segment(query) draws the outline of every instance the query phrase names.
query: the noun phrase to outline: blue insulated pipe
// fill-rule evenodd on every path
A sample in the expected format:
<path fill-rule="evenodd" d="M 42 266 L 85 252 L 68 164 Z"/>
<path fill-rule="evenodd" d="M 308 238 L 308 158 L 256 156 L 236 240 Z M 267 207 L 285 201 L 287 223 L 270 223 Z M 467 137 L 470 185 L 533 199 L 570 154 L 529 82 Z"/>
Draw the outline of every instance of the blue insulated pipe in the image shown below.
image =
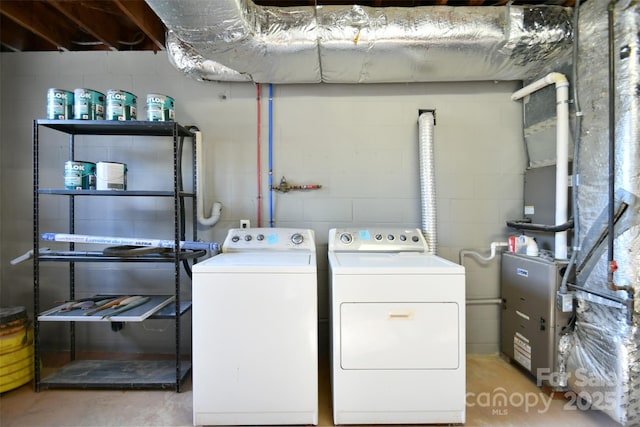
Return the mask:
<path fill-rule="evenodd" d="M 273 207 L 273 138 L 273 85 L 269 83 L 268 113 L 269 111 L 268 126 L 268 160 L 269 164 L 268 166 L 269 170 L 268 175 L 269 197 L 269 226 L 274 228 Z"/>

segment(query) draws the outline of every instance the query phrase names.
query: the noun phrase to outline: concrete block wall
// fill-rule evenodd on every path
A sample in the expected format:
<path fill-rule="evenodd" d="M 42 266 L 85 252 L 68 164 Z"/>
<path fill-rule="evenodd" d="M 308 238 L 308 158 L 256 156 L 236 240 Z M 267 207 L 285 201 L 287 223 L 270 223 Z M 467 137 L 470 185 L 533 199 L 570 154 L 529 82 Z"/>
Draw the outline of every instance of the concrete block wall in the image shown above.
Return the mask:
<path fill-rule="evenodd" d="M 273 181 L 276 185 L 284 175 L 290 184 L 321 184 L 320 191 L 274 193 L 273 217 L 276 226 L 313 228 L 317 234 L 319 268 L 319 313 L 323 347 L 327 342 L 328 292 L 327 237 L 330 227 L 389 225 L 420 228 L 418 152 L 418 110 L 436 109 L 435 146 L 439 256 L 458 262 L 460 249 L 475 249 L 487 255 L 490 242 L 507 239 L 505 220 L 522 217 L 523 172 L 526 164 L 522 132 L 522 105 L 509 100 L 510 94 L 521 86 L 521 82 L 465 82 L 447 83 L 346 85 L 278 85 L 273 87 Z M 199 239 L 222 242 L 229 228 L 238 227 L 240 219 L 248 219 L 257 227 L 257 208 L 260 201 L 262 226 L 269 226 L 268 152 L 268 85 L 261 85 L 261 189 L 257 183 L 257 92 L 254 84 L 198 82 L 182 75 L 169 64 L 165 54 L 114 52 L 58 53 L 0 53 L 1 186 L 0 293 L 3 305 L 32 305 L 32 268 L 29 262 L 9 267 L 9 260 L 32 248 L 31 120 L 45 117 L 47 88 L 124 89 L 138 95 L 138 117 L 143 119 L 146 93 L 162 93 L 175 97 L 177 121 L 185 125 L 197 125 L 203 133 L 204 204 L 208 211 L 215 200 L 224 204 L 221 221 L 213 228 L 198 226 Z M 172 223 L 171 202 L 166 200 L 90 198 L 77 203 L 77 233 L 170 238 Z M 77 145 L 76 160 L 127 162 L 130 188 L 171 188 L 170 146 L 158 138 L 82 137 Z M 83 267 L 77 278 L 87 292 L 134 289 L 155 290 L 158 283 L 171 285 L 170 274 L 151 266 L 101 264 Z M 121 347 L 129 351 L 161 351 L 172 338 L 171 330 L 159 320 L 131 326 L 118 333 L 104 333 L 105 325 L 82 326 L 79 337 L 90 349 Z M 475 305 L 467 307 L 467 351 L 473 354 L 499 351 L 499 306 Z M 499 296 L 499 259 L 486 264 L 466 256 L 468 298 L 494 298 Z M 67 157 L 67 137 L 46 131 L 41 180 L 62 186 L 63 165 Z M 65 198 L 41 198 L 42 231 L 66 232 L 67 218 Z M 43 301 L 64 298 L 66 265 L 46 266 L 43 281 Z M 66 330 L 62 325 L 51 325 L 51 337 Z M 60 348 L 60 340 L 51 338 L 46 345 Z M 183 297 L 190 298 L 190 285 L 186 285 Z M 192 169 L 185 164 L 187 177 Z"/>

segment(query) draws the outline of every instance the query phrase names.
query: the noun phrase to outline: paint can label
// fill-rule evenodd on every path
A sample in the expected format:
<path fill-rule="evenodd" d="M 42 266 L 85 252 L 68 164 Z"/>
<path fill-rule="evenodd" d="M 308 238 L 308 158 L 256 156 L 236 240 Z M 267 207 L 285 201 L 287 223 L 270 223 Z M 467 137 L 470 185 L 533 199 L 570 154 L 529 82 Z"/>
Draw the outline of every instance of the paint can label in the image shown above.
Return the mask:
<path fill-rule="evenodd" d="M 50 88 L 47 92 L 47 119 L 54 120 L 65 120 L 73 118 L 74 93 L 66 90 L 54 88 Z"/>
<path fill-rule="evenodd" d="M 72 190 L 96 189 L 96 165 L 95 163 L 80 161 L 65 161 L 64 176 L 64 183 L 65 189 Z"/>
<path fill-rule="evenodd" d="M 104 120 L 105 95 L 103 93 L 88 89 L 74 89 L 74 118 L 80 120 Z"/>
<path fill-rule="evenodd" d="M 125 91 L 111 89 L 107 91 L 106 104 L 106 120 L 113 120 L 124 121 L 129 120 L 135 120 L 137 116 L 137 96 Z"/>
<path fill-rule="evenodd" d="M 147 121 L 174 121 L 175 119 L 174 99 L 168 96 L 160 94 L 148 94 L 146 102 L 147 108 Z"/>
<path fill-rule="evenodd" d="M 125 163 L 107 162 L 98 162 L 96 165 L 96 176 L 97 174 L 96 187 L 97 190 L 127 190 L 127 167 Z"/>

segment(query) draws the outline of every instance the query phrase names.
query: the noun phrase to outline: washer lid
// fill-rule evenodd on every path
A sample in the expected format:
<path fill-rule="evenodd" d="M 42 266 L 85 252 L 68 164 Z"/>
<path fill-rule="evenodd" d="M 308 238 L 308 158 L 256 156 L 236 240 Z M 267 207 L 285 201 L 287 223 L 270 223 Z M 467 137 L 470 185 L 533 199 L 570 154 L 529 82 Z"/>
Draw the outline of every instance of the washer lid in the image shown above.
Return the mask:
<path fill-rule="evenodd" d="M 462 266 L 440 257 L 424 253 L 398 252 L 400 253 L 351 253 L 329 252 L 329 259 L 332 270 L 334 274 L 396 274 L 400 273 L 407 274 L 464 274 L 465 270 Z"/>
<path fill-rule="evenodd" d="M 257 251 L 255 252 L 245 252 L 223 253 L 196 264 L 192 267 L 194 272 L 267 272 L 271 273 L 280 272 L 303 272 L 316 270 L 316 258 L 314 253 L 302 252 L 281 252 Z"/>

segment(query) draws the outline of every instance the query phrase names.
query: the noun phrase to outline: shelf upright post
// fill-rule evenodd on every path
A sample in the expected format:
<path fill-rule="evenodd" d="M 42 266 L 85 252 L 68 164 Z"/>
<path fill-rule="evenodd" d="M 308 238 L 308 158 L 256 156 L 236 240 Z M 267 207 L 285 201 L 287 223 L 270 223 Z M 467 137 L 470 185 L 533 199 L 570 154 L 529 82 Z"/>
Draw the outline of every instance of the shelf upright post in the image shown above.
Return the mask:
<path fill-rule="evenodd" d="M 40 359 L 39 333 L 40 331 L 38 317 L 40 311 L 39 292 L 39 196 L 38 192 L 39 184 L 39 135 L 38 133 L 39 129 L 37 120 L 33 121 L 33 140 L 32 144 L 33 158 L 33 251 L 33 277 L 34 287 L 33 304 L 34 310 L 33 314 L 34 336 L 34 379 L 35 391 L 39 393 L 40 385 L 40 378 L 41 374 L 39 361 Z"/>
<path fill-rule="evenodd" d="M 76 331 L 75 322 L 69 322 L 69 331 L 70 341 L 69 346 L 70 360 L 76 360 Z M 68 214 L 69 220 L 69 234 L 75 234 L 75 199 L 74 195 L 70 195 L 69 198 Z M 75 299 L 75 262 L 71 261 L 69 264 L 69 300 L 72 301 Z M 75 159 L 75 134 L 70 132 L 68 136 L 69 146 L 69 160 L 74 161 Z M 75 249 L 75 245 L 72 241 L 69 245 L 69 251 L 73 252 Z"/>
<path fill-rule="evenodd" d="M 179 210 L 179 197 L 182 197 L 179 191 L 179 177 L 178 175 L 180 159 L 178 157 L 178 124 L 173 122 L 173 147 L 174 195 L 173 199 L 174 205 L 174 231 L 175 247 L 174 258 L 175 302 L 175 336 L 176 376 L 176 392 L 180 392 L 181 386 L 181 373 L 180 332 L 181 328 L 180 313 L 180 252 L 181 254 L 180 241 Z"/>

